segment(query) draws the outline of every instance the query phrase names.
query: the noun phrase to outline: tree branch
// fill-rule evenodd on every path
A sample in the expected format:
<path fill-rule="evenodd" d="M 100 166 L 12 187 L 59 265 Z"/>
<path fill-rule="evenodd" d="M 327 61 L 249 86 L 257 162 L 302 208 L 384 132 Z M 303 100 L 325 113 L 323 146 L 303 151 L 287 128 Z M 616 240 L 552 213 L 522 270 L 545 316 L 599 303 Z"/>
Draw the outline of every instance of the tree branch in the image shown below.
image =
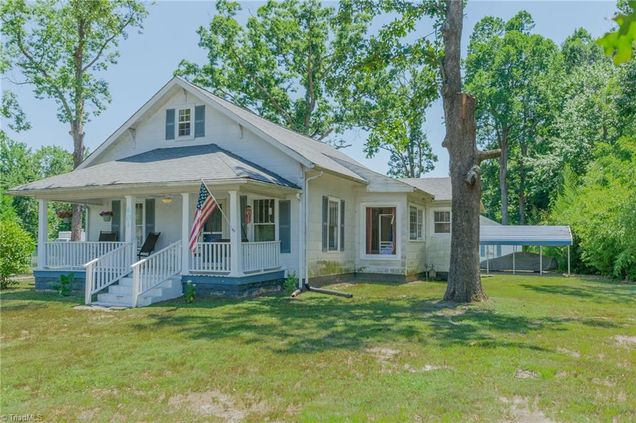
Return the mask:
<path fill-rule="evenodd" d="M 19 49 L 26 59 L 30 62 L 34 69 L 40 73 L 47 79 L 50 86 L 56 93 L 58 98 L 60 101 L 69 118 L 69 120 L 72 119 L 73 115 L 72 111 L 64 95 L 60 89 L 52 82 L 52 77 L 48 73 L 35 59 L 23 43 L 22 36 L 19 30 L 16 35 L 16 39 L 17 43 Z"/>
<path fill-rule="evenodd" d="M 82 73 L 91 68 L 101 57 L 103 53 L 106 48 L 116 37 L 122 33 L 124 29 L 132 23 L 135 14 L 131 13 L 128 18 L 122 26 L 116 31 L 112 35 L 112 36 L 106 39 L 99 49 L 95 57 L 86 65 L 81 69 Z"/>
<path fill-rule="evenodd" d="M 478 165 L 479 164 L 483 161 L 499 157 L 501 154 L 501 149 L 494 149 L 490 150 L 478 150 L 476 155 L 477 161 Z"/>

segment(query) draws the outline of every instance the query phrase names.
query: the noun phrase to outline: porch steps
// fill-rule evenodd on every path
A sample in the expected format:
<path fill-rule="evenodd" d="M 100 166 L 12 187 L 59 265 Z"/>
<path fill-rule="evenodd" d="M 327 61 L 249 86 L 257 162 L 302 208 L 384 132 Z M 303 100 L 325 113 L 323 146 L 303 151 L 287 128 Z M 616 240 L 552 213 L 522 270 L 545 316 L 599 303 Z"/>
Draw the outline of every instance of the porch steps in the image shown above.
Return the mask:
<path fill-rule="evenodd" d="M 119 282 L 108 287 L 106 292 L 97 295 L 97 300 L 94 304 L 105 306 L 116 306 L 133 307 L 132 292 L 132 277 L 124 277 Z M 141 307 L 179 297 L 183 295 L 181 281 L 181 277 L 175 277 L 165 281 L 156 287 L 151 289 L 143 294 L 138 298 L 137 306 Z"/>

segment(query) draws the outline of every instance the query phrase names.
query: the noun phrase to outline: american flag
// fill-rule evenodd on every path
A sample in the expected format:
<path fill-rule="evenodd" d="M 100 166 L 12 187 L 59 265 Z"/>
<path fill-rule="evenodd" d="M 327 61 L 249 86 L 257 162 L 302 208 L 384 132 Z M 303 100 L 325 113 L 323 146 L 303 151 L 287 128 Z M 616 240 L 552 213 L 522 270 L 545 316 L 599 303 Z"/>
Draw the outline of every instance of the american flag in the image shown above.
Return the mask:
<path fill-rule="evenodd" d="M 218 206 L 214 198 L 202 182 L 200 189 L 194 217 L 194 220 L 189 239 L 189 247 L 193 255 L 196 251 L 197 243 L 200 234 L 203 229 L 205 223 Z"/>

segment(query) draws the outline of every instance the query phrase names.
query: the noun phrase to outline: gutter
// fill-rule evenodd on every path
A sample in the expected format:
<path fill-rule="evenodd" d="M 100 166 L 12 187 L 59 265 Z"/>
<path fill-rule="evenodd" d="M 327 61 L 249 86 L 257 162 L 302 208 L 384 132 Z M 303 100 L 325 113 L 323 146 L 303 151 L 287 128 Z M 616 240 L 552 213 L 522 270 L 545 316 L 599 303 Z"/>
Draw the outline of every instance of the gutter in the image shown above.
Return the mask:
<path fill-rule="evenodd" d="M 302 241 L 303 243 L 301 251 L 302 251 L 302 256 L 303 266 L 298 270 L 302 270 L 304 274 L 304 283 L 307 284 L 308 280 L 307 247 L 306 249 L 307 235 L 307 226 L 308 218 L 309 210 L 308 212 L 309 194 L 309 182 L 320 177 L 324 174 L 321 170 L 319 174 L 318 174 L 304 179 L 304 187 L 303 192 L 304 196 L 303 201 L 303 217 L 304 221 L 302 225 L 303 237 Z M 301 289 L 303 288 L 303 281 L 301 275 L 299 275 L 298 282 L 298 288 Z"/>

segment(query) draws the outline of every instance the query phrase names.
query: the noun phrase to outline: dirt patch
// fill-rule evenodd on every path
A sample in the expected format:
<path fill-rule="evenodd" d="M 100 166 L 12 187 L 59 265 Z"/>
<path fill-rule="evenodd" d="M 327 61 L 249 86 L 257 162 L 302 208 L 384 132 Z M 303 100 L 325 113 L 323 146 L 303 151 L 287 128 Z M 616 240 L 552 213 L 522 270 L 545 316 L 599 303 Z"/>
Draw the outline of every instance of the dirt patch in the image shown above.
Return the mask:
<path fill-rule="evenodd" d="M 531 407 L 527 398 L 516 396 L 511 399 L 505 398 L 500 398 L 501 401 L 510 405 L 510 411 L 511 419 L 503 420 L 507 422 L 528 423 L 553 423 L 554 421 L 550 419 L 541 411 L 537 408 L 536 403 Z"/>
<path fill-rule="evenodd" d="M 249 405 L 243 404 L 231 396 L 225 394 L 217 390 L 203 392 L 191 392 L 187 394 L 174 396 L 169 399 L 169 405 L 175 407 L 188 409 L 194 413 L 203 416 L 213 416 L 228 422 L 236 422 L 244 420 L 248 415 L 264 411 L 266 408 L 264 402 L 259 402 Z"/>
<path fill-rule="evenodd" d="M 392 359 L 392 358 L 400 353 L 400 351 L 395 349 L 379 347 L 372 348 L 366 348 L 366 352 L 374 356 L 379 360 L 377 361 L 386 362 Z"/>
<path fill-rule="evenodd" d="M 578 352 L 564 348 L 557 348 L 557 351 L 561 353 L 566 354 L 574 358 L 580 358 L 581 356 L 582 355 Z"/>
<path fill-rule="evenodd" d="M 535 379 L 539 377 L 539 375 L 535 372 L 529 370 L 519 369 L 515 372 L 515 377 L 518 379 Z"/>
<path fill-rule="evenodd" d="M 626 346 L 636 347 L 636 336 L 628 336 L 618 335 L 613 337 L 613 338 L 619 345 Z"/>
<path fill-rule="evenodd" d="M 421 373 L 435 371 L 435 370 L 450 369 L 450 367 L 445 365 L 435 365 L 427 364 L 420 368 L 417 368 L 412 366 L 406 363 L 403 367 L 407 372 L 412 373 Z"/>

